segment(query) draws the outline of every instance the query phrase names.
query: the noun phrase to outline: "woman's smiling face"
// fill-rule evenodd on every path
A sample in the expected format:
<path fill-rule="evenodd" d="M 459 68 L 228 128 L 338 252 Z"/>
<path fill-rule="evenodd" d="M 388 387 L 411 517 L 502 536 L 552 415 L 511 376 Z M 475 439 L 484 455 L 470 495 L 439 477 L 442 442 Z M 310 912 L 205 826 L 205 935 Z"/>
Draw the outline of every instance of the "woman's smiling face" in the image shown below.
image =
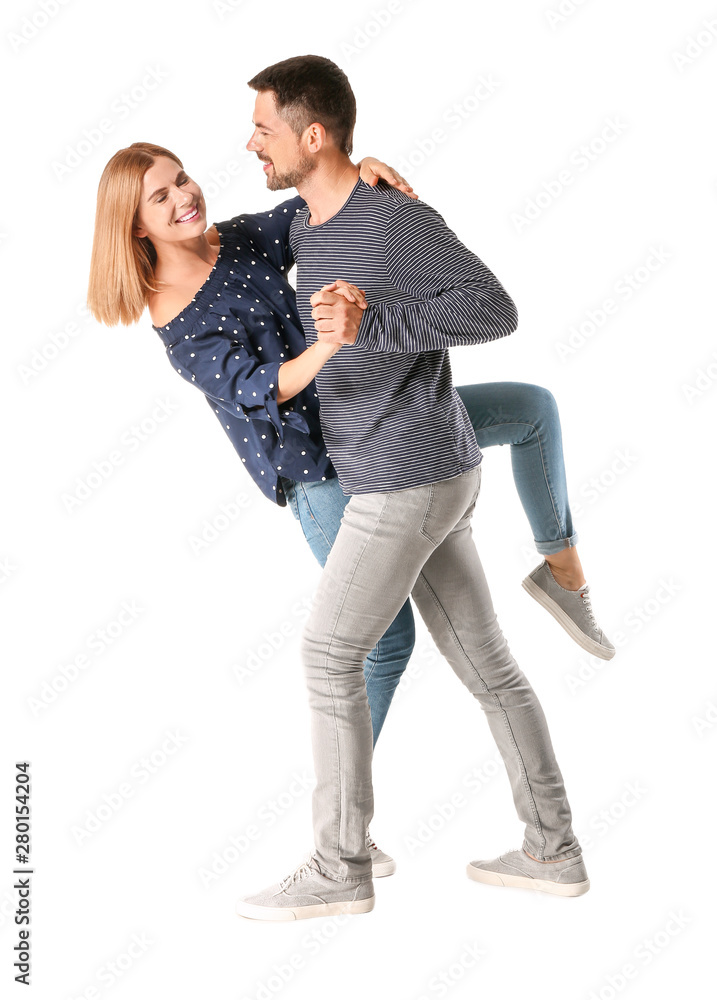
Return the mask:
<path fill-rule="evenodd" d="M 142 194 L 136 217 L 135 233 L 139 238 L 148 237 L 154 242 L 174 242 L 202 235 L 206 228 L 206 207 L 201 189 L 174 160 L 167 157 L 158 157 L 144 175 L 142 187 Z"/>

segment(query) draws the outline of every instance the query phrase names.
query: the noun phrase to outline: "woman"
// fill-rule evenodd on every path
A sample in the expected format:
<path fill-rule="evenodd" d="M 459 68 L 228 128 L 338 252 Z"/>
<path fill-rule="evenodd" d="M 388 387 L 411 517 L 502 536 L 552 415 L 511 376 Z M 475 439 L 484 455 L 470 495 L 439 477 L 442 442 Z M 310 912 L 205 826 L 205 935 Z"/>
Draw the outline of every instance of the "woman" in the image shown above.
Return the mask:
<path fill-rule="evenodd" d="M 173 152 L 146 142 L 119 151 L 107 164 L 100 182 L 87 304 L 97 320 L 109 325 L 138 322 L 147 306 L 154 327 L 179 375 L 200 388 L 255 482 L 267 497 L 281 506 L 289 504 L 319 562 L 323 565 L 337 533 L 347 498 L 341 490 L 321 436 L 314 376 L 340 347 L 317 342 L 307 349 L 287 273 L 293 263 L 288 239 L 291 220 L 304 203 L 299 197 L 282 203 L 270 212 L 240 215 L 208 228 L 204 195 Z M 518 382 L 458 387 L 481 447 L 510 443 L 515 483 L 544 561 L 522 583 L 584 649 L 606 660 L 616 651 L 596 623 L 578 555 L 567 496 L 559 419 L 555 402 L 548 390 Z M 365 672 L 375 742 L 414 644 L 413 614 L 408 600 L 366 661 Z M 361 178 L 374 185 L 381 179 L 410 192 L 407 182 L 379 160 L 363 160 Z M 374 847 L 374 874 L 390 874 L 395 866 Z M 344 283 L 339 290 L 348 298 L 361 303 L 361 293 Z"/>

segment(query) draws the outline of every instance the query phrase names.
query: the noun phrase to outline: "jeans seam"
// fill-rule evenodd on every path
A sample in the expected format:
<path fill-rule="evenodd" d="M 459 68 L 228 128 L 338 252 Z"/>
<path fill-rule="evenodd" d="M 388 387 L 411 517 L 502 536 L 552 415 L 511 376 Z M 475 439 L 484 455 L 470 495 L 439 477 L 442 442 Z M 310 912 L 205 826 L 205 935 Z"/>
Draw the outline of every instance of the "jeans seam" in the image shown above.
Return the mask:
<path fill-rule="evenodd" d="M 542 555 L 552 554 L 576 546 L 578 542 L 578 535 L 576 531 L 571 536 L 565 536 L 558 539 L 542 541 L 534 540 L 538 553 Z M 563 544 L 557 549 L 556 547 L 559 542 Z"/>
<path fill-rule="evenodd" d="M 499 697 L 491 691 L 476 666 L 466 652 L 459 639 L 446 612 L 432 587 L 422 572 L 419 577 L 445 622 L 456 647 L 482 684 L 486 693 L 490 695 L 501 711 L 505 728 L 520 764 L 521 774 L 521 781 L 527 793 L 536 831 L 542 842 L 543 850 L 545 845 L 545 840 L 531 787 L 527 777 L 527 772 L 524 761 L 516 742 L 506 711 L 501 704 Z M 488 645 L 500 632 L 500 628 L 497 633 L 485 642 L 483 646 Z"/>
<path fill-rule="evenodd" d="M 372 677 L 380 658 L 381 650 L 381 640 L 379 640 L 371 652 L 375 652 L 376 655 L 371 663 L 370 669 L 366 670 L 366 662 L 364 666 L 364 678 L 367 683 Z"/>
<path fill-rule="evenodd" d="M 558 855 L 552 855 L 548 857 L 539 858 L 538 860 L 550 862 L 551 861 L 558 861 L 569 860 L 573 858 L 578 858 L 582 856 L 582 850 L 580 846 L 576 848 L 570 849 L 569 851 Z"/>
<path fill-rule="evenodd" d="M 567 525 L 561 525 L 556 506 L 554 494 L 547 474 L 542 442 L 540 432 L 535 424 L 520 420 L 509 419 L 503 421 L 491 423 L 490 428 L 510 425 L 530 428 L 537 441 L 541 462 L 541 466 L 557 528 L 561 535 L 561 540 L 566 537 L 565 532 Z M 530 436 L 523 441 L 511 443 L 510 448 L 514 447 L 518 448 L 525 444 L 529 443 Z"/>
<path fill-rule="evenodd" d="M 315 525 L 329 550 L 332 546 L 332 544 L 324 531 L 320 521 L 314 514 L 308 494 L 303 483 L 296 483 L 297 487 L 300 487 L 305 501 L 305 506 L 309 513 Z"/>
<path fill-rule="evenodd" d="M 539 432 L 535 425 L 529 425 L 532 426 L 537 439 L 543 472 L 547 489 L 551 500 L 551 504 L 559 533 L 564 537 L 567 525 L 561 525 L 559 517 L 556 508 L 552 488 L 547 473 L 543 450 L 542 440 Z"/>
<path fill-rule="evenodd" d="M 388 495 L 386 495 L 382 509 L 375 522 L 369 538 L 364 543 L 353 567 L 350 577 L 346 579 L 345 592 L 338 607 L 331 631 L 326 637 L 325 650 L 325 658 L 329 658 L 337 623 L 346 601 L 347 595 L 361 559 L 369 542 L 374 535 L 383 517 L 388 501 Z M 334 722 L 334 730 L 336 734 L 336 755 L 339 780 L 338 785 L 338 822 L 336 832 L 336 841 L 334 847 L 334 856 L 339 857 L 340 836 L 342 817 L 342 806 L 341 801 L 342 779 L 341 758 L 338 737 L 339 728 L 336 718 L 336 699 L 330 676 L 324 663 L 325 675 L 330 695 Z"/>
<path fill-rule="evenodd" d="M 561 524 L 556 508 L 555 500 L 550 482 L 547 474 L 541 437 L 540 433 L 536 425 L 525 421 L 515 420 L 506 420 L 499 423 L 492 423 L 491 427 L 510 425 L 525 427 L 530 427 L 536 438 L 538 446 L 544 478 L 551 504 L 557 527 L 563 538 L 564 536 L 565 527 Z M 510 448 L 519 447 L 529 442 L 530 436 L 526 440 L 519 442 L 510 444 Z"/>
<path fill-rule="evenodd" d="M 350 878 L 337 875 L 328 871 L 328 869 L 322 867 L 315 858 L 315 863 L 320 873 L 331 880 L 345 884 L 358 886 L 366 883 L 372 881 L 372 875 Z"/>
<path fill-rule="evenodd" d="M 420 530 L 420 533 L 435 546 L 439 543 L 425 530 L 427 521 L 434 505 L 435 493 L 435 488 L 434 484 L 430 484 L 430 491 Z"/>

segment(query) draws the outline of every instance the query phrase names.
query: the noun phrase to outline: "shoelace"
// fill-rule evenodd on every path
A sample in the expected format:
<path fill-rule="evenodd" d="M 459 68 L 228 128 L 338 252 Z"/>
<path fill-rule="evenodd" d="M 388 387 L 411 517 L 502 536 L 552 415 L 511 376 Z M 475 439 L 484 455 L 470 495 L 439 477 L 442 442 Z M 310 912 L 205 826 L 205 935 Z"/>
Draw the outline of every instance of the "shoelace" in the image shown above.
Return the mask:
<path fill-rule="evenodd" d="M 589 595 L 589 586 L 587 586 L 580 592 L 580 596 L 585 607 L 586 612 L 594 630 L 599 632 L 599 628 L 591 605 L 591 601 Z"/>
<path fill-rule="evenodd" d="M 280 881 L 279 886 L 281 891 L 283 891 L 294 883 L 302 880 L 302 879 L 312 877 L 314 873 L 307 862 L 303 862 L 289 875 Z"/>
<path fill-rule="evenodd" d="M 370 836 L 367 831 L 366 838 L 366 846 L 368 850 L 374 850 L 378 851 L 378 847 Z"/>

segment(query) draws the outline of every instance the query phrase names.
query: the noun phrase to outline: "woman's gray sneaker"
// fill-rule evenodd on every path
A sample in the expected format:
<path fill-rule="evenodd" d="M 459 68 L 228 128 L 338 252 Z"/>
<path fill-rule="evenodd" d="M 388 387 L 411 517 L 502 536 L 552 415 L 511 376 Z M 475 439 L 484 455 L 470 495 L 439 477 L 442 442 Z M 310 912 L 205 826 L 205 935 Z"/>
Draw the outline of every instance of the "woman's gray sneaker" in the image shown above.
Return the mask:
<path fill-rule="evenodd" d="M 279 921 L 349 914 L 365 913 L 373 909 L 375 900 L 372 880 L 351 884 L 330 879 L 321 874 L 311 859 L 299 866 L 288 876 L 280 882 L 255 895 L 239 900 L 236 905 L 237 914 L 248 918 Z"/>
<path fill-rule="evenodd" d="M 383 877 L 391 875 L 396 871 L 396 863 L 394 859 L 378 848 L 367 829 L 366 836 L 366 846 L 369 851 L 372 862 L 373 877 Z"/>
<path fill-rule="evenodd" d="M 563 861 L 547 862 L 536 862 L 521 850 L 516 850 L 492 860 L 471 862 L 467 867 L 467 874 L 473 880 L 487 884 L 511 887 L 520 887 L 565 896 L 578 896 L 587 892 L 591 887 L 581 854 Z"/>
<path fill-rule="evenodd" d="M 588 585 L 576 591 L 569 591 L 560 586 L 555 580 L 547 562 L 543 562 L 522 581 L 523 588 L 556 619 L 574 640 L 586 651 L 602 659 L 609 660 L 615 655 L 615 648 L 598 625 L 592 609 Z"/>

